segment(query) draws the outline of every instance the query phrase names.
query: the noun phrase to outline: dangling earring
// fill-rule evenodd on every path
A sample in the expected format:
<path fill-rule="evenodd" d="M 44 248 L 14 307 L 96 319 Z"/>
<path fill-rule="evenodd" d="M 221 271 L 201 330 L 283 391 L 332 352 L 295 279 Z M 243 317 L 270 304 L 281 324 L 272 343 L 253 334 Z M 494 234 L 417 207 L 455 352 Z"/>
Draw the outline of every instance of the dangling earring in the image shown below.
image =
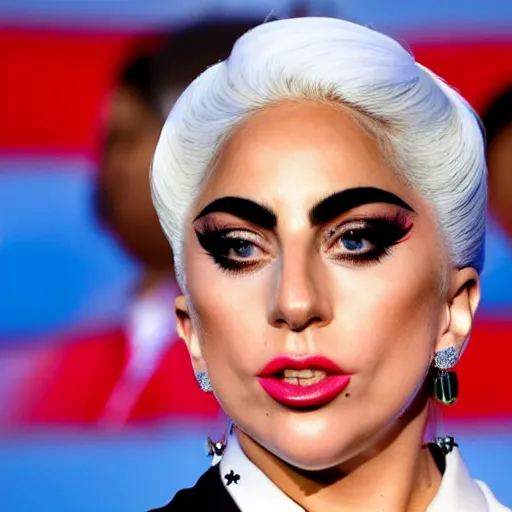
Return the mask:
<path fill-rule="evenodd" d="M 212 392 L 213 390 L 208 376 L 206 372 L 202 371 L 196 374 L 196 378 L 201 390 L 206 393 Z"/>
<path fill-rule="evenodd" d="M 207 443 L 207 453 L 212 459 L 211 465 L 213 466 L 218 464 L 221 460 L 227 446 L 228 437 L 233 434 L 234 425 L 231 419 L 223 436 L 219 441 L 215 442 L 208 436 Z"/>
<path fill-rule="evenodd" d="M 211 465 L 213 466 L 217 465 L 220 461 L 223 455 L 227 445 L 225 440 L 223 438 L 221 441 L 215 442 L 208 436 L 207 443 L 207 455 L 212 458 Z"/>
<path fill-rule="evenodd" d="M 458 359 L 458 354 L 455 347 L 449 347 L 445 349 L 437 352 L 436 351 L 434 365 L 439 371 L 438 375 L 434 380 L 434 398 L 440 403 L 446 405 L 451 405 L 457 400 L 458 394 L 458 381 L 456 373 L 452 371 L 446 371 L 454 367 Z"/>

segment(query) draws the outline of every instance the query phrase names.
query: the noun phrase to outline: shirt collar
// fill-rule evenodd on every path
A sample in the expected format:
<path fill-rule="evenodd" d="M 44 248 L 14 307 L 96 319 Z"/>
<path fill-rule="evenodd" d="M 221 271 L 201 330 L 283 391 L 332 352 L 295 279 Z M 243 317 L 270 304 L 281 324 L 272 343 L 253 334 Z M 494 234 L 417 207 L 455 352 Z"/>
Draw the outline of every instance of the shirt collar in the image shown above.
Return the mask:
<path fill-rule="evenodd" d="M 305 512 L 303 508 L 293 501 L 270 480 L 257 466 L 253 464 L 243 452 L 235 435 L 231 434 L 228 440 L 227 446 L 220 462 L 220 474 L 225 488 L 242 512 L 261 512 L 261 510 L 287 512 Z M 508 510 L 499 504 L 485 485 L 472 479 L 465 465 L 457 446 L 446 457 L 446 466 L 439 490 L 425 512 L 445 512 L 449 510 L 453 512 L 499 512 Z"/>
<path fill-rule="evenodd" d="M 495 510 L 493 503 L 497 503 L 492 495 L 488 496 L 482 489 L 482 484 L 472 479 L 457 447 L 455 447 L 450 453 L 446 455 L 446 467 L 438 491 L 426 512 L 444 512 L 448 510 L 456 512 L 491 512 Z"/>
<path fill-rule="evenodd" d="M 278 511 L 282 512 L 305 512 L 303 508 L 298 505 L 284 493 L 254 464 L 248 458 L 243 452 L 235 434 L 230 434 L 228 440 L 227 446 L 220 462 L 220 473 L 224 486 L 238 507 L 243 512 Z"/>

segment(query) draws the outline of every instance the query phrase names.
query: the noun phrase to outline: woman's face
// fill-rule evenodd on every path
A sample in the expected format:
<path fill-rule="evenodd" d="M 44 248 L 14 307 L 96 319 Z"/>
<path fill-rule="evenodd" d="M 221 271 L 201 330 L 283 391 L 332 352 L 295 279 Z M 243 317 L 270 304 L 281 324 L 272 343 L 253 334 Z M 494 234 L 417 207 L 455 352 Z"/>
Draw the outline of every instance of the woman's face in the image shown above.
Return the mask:
<path fill-rule="evenodd" d="M 410 404 L 423 383 L 437 345 L 449 322 L 442 282 L 450 265 L 441 256 L 446 252 L 439 236 L 434 212 L 398 177 L 372 137 L 342 108 L 319 104 L 283 102 L 260 111 L 236 129 L 218 156 L 212 173 L 187 225 L 185 252 L 188 313 L 181 315 L 182 330 L 188 342 L 196 370 L 206 369 L 220 404 L 241 430 L 285 461 L 307 470 L 332 467 L 354 456 L 383 434 Z"/>

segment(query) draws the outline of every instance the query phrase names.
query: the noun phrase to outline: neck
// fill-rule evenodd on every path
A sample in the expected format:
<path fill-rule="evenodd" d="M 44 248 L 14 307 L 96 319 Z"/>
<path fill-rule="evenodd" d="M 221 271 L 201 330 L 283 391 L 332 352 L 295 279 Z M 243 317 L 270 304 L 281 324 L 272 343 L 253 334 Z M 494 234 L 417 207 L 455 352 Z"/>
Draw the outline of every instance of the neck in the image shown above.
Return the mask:
<path fill-rule="evenodd" d="M 429 409 L 427 399 L 422 408 L 417 412 L 406 414 L 387 430 L 386 434 L 355 458 L 344 462 L 335 468 L 319 472 L 305 472 L 288 465 L 267 451 L 237 428 L 236 433 L 244 452 L 273 482 L 293 500 L 309 512 L 348 511 L 353 512 L 357 511 L 424 512 L 437 492 L 441 481 L 441 475 L 427 447 L 423 445 L 423 438 L 428 418 Z"/>

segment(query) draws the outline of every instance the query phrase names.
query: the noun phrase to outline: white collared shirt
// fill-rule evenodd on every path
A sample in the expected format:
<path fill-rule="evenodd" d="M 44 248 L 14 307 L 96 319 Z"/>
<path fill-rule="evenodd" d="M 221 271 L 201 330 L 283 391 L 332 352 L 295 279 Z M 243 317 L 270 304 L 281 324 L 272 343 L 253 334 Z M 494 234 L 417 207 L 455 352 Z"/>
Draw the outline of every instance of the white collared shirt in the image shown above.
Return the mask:
<path fill-rule="evenodd" d="M 270 480 L 256 465 L 252 463 L 242 450 L 235 435 L 231 434 L 229 438 L 229 442 L 220 462 L 220 472 L 224 486 L 238 507 L 243 512 L 305 512 L 303 508 L 293 501 Z M 510 509 L 500 504 L 485 484 L 471 478 L 460 454 L 459 450 L 455 447 L 446 457 L 446 467 L 438 492 L 425 512 L 510 512 Z"/>

